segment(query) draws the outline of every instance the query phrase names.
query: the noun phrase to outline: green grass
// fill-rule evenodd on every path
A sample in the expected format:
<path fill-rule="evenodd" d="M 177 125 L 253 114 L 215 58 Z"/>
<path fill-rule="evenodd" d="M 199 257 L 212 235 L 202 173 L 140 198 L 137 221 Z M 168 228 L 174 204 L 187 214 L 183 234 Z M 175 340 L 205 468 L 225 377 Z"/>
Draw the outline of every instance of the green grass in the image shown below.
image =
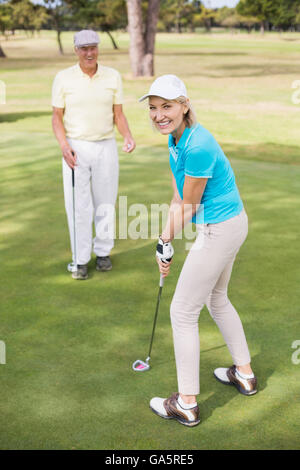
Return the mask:
<path fill-rule="evenodd" d="M 0 107 L 0 183 L 1 314 L 0 339 L 7 344 L 7 365 L 0 365 L 1 390 L 0 411 L 0 449 L 299 449 L 299 365 L 291 364 L 292 342 L 299 338 L 299 198 L 300 188 L 299 107 L 291 104 L 292 82 L 299 78 L 298 57 L 300 35 L 269 34 L 262 38 L 258 35 L 157 35 L 156 74 L 175 73 L 185 80 L 199 120 L 215 135 L 230 159 L 249 218 L 249 235 L 236 260 L 229 289 L 230 298 L 241 315 L 252 355 L 253 366 L 259 380 L 260 390 L 256 396 L 247 398 L 216 382 L 212 374 L 215 367 L 232 363 L 223 339 L 205 308 L 202 312 L 199 323 L 201 342 L 201 392 L 199 399 L 202 423 L 194 429 L 187 429 L 177 423 L 162 421 L 148 410 L 149 399 L 156 395 L 166 396 L 177 389 L 169 313 L 169 305 L 186 252 L 184 240 L 175 240 L 176 255 L 172 272 L 165 284 L 152 357 L 153 368 L 147 374 L 135 374 L 131 369 L 132 362 L 147 355 L 157 292 L 158 274 L 154 259 L 155 240 L 117 240 L 113 255 L 114 270 L 108 273 L 97 273 L 90 262 L 90 279 L 83 283 L 72 281 L 66 270 L 70 252 L 63 198 L 60 153 L 51 130 L 50 94 L 53 77 L 57 71 L 74 63 L 71 33 L 62 34 L 67 55 L 59 57 L 53 33 L 43 31 L 38 40 L 18 36 L 2 44 L 9 58 L 1 61 L 0 79 L 7 84 L 7 104 Z M 123 76 L 125 95 L 124 108 L 137 143 L 137 150 L 130 156 L 120 153 L 120 195 L 128 197 L 128 204 L 169 203 L 172 188 L 164 183 L 170 178 L 165 137 L 151 131 L 145 106 L 136 101 L 148 89 L 151 79 L 132 79 L 128 59 L 128 35 L 117 33 L 120 51 L 113 51 L 108 38 L 103 34 L 100 62 L 118 68 Z"/>

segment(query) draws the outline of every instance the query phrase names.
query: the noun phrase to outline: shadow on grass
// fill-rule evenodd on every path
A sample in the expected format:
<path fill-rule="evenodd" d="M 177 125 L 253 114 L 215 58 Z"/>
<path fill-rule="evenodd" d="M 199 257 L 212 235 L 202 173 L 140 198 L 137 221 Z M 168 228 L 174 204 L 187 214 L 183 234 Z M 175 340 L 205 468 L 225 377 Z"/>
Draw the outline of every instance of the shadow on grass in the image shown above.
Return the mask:
<path fill-rule="evenodd" d="M 201 380 L 206 382 L 206 388 L 208 388 L 208 384 L 211 385 L 211 390 L 213 390 L 213 394 L 208 397 L 205 401 L 201 401 L 201 396 L 200 394 L 201 421 L 204 422 L 212 416 L 216 409 L 225 407 L 224 406 L 238 395 L 245 399 L 245 406 L 247 400 L 253 400 L 257 394 L 252 396 L 244 396 L 238 392 L 235 386 L 231 385 L 225 385 L 219 382 L 213 375 L 213 367 L 212 367 L 208 376 L 207 367 L 201 376 Z M 267 361 L 266 355 L 261 354 L 252 356 L 251 361 L 252 367 L 258 381 L 258 393 L 263 391 L 267 386 L 268 379 L 274 374 L 275 368 L 261 368 L 255 366 Z M 226 348 L 225 343 L 224 345 L 216 348 L 211 348 L 209 351 L 223 347 Z M 204 352 L 206 351 L 201 351 L 201 356 Z M 212 381 L 216 384 L 214 386 Z M 229 365 L 225 365 L 226 368 Z M 271 332 L 269 332 L 270 336 Z"/>
<path fill-rule="evenodd" d="M 30 70 L 48 68 L 52 66 L 57 67 L 59 71 L 59 69 L 65 66 L 66 67 L 77 64 L 77 58 L 75 52 L 66 52 L 62 55 L 53 56 L 49 57 L 41 56 L 24 58 L 18 57 L 13 58 L 9 56 L 3 59 L 1 63 L 4 68 L 9 71 L 16 70 Z M 110 56 L 114 60 L 118 55 L 123 56 L 128 56 L 128 50 L 126 49 L 112 50 L 106 49 L 100 51 L 100 61 L 102 57 Z M 22 50 L 20 50 L 18 54 L 22 55 Z M 25 46 L 23 50 L 27 50 Z"/>
<path fill-rule="evenodd" d="M 285 37 L 281 38 L 283 41 L 293 42 L 297 41 L 295 42 L 299 42 L 300 40 L 299 38 L 283 38 Z"/>
<path fill-rule="evenodd" d="M 157 54 L 159 56 L 182 56 L 186 57 L 193 56 L 205 56 L 210 57 L 210 56 L 214 57 L 216 56 L 221 57 L 240 56 L 244 56 L 249 55 L 248 53 L 244 52 L 230 52 L 226 51 L 219 52 L 213 51 L 205 52 L 199 51 L 201 52 L 192 52 L 176 51 L 176 55 L 173 50 L 168 51 L 158 51 Z"/>
<path fill-rule="evenodd" d="M 31 111 L 27 112 L 11 113 L 4 114 L 0 114 L 0 122 L 4 123 L 5 122 L 9 122 L 9 123 L 18 121 L 23 119 L 40 117 L 43 116 L 50 116 L 52 113 L 49 111 Z"/>
<path fill-rule="evenodd" d="M 256 64 L 249 64 L 229 65 L 223 64 L 215 67 L 215 70 L 222 71 L 222 75 L 211 74 L 203 73 L 204 76 L 214 78 L 220 78 L 224 79 L 224 77 L 230 78 L 241 77 L 256 77 L 278 75 L 282 75 L 299 74 L 299 67 L 296 65 L 290 65 L 279 63 L 267 63 Z"/>
<path fill-rule="evenodd" d="M 222 143 L 220 144 L 227 156 L 239 159 L 245 159 L 259 161 L 296 165 L 300 165 L 300 146 L 285 145 L 269 143 L 261 143 L 250 145 Z"/>

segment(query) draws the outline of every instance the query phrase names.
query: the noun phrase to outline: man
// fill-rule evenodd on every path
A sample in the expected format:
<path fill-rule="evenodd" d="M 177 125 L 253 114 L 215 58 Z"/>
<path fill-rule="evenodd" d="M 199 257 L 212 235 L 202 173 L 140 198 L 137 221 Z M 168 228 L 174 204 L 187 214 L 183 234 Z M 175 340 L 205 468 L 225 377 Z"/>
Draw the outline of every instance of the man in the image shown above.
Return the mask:
<path fill-rule="evenodd" d="M 65 202 L 73 256 L 73 263 L 77 265 L 77 270 L 71 274 L 74 279 L 83 280 L 88 278 L 87 265 L 91 257 L 92 247 L 97 257 L 96 262 L 96 270 L 107 271 L 113 267 L 109 256 L 114 244 L 114 218 L 110 209 L 114 209 L 118 190 L 118 155 L 114 132 L 114 123 L 124 139 L 123 150 L 128 153 L 134 151 L 135 145 L 127 121 L 122 109 L 122 83 L 120 75 L 116 70 L 101 65 L 97 62 L 99 38 L 97 33 L 91 30 L 82 30 L 74 35 L 74 46 L 80 63 L 59 72 L 54 79 L 52 94 L 53 116 L 52 122 L 54 132 L 63 153 L 63 178 Z M 75 191 L 75 227 L 73 225 L 73 212 L 72 169 L 74 169 Z M 93 219 L 95 226 L 95 237 L 92 244 Z"/>

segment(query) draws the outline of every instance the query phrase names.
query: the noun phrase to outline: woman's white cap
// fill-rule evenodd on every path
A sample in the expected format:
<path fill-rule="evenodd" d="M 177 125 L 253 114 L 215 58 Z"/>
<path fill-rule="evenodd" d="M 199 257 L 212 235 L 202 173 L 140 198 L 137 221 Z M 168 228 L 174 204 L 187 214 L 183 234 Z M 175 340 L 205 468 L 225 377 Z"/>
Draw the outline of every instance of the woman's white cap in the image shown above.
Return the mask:
<path fill-rule="evenodd" d="M 185 86 L 182 80 L 180 80 L 177 76 L 170 74 L 164 75 L 157 78 L 152 84 L 147 95 L 142 96 L 139 100 L 140 102 L 144 100 L 150 96 L 156 96 L 170 100 L 175 99 L 181 96 L 187 97 L 187 91 Z"/>

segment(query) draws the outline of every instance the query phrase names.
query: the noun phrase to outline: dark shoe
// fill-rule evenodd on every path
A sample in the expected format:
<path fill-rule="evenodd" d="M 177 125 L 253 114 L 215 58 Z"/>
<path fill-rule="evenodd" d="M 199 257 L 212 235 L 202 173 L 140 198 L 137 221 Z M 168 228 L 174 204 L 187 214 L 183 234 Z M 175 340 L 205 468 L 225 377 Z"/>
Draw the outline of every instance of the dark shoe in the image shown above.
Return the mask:
<path fill-rule="evenodd" d="M 191 427 L 198 425 L 200 422 L 199 409 L 198 404 L 195 408 L 187 409 L 181 407 L 178 402 L 179 393 L 174 393 L 171 397 L 166 399 L 157 397 L 153 398 L 150 402 L 150 406 L 151 410 L 159 416 L 166 419 L 175 419 L 182 424 Z"/>
<path fill-rule="evenodd" d="M 112 264 L 109 256 L 107 256 L 101 257 L 97 256 L 96 263 L 96 270 L 99 271 L 110 271 L 112 268 Z"/>
<path fill-rule="evenodd" d="M 214 374 L 215 378 L 225 385 L 234 385 L 238 390 L 241 394 L 249 396 L 257 393 L 257 379 L 255 376 L 250 379 L 245 379 L 240 376 L 237 369 L 235 365 L 231 366 L 233 367 L 227 368 L 219 368 L 215 369 Z"/>
<path fill-rule="evenodd" d="M 73 272 L 72 274 L 72 278 L 78 280 L 84 280 L 88 279 L 88 270 L 87 265 L 77 265 L 77 271 Z"/>

